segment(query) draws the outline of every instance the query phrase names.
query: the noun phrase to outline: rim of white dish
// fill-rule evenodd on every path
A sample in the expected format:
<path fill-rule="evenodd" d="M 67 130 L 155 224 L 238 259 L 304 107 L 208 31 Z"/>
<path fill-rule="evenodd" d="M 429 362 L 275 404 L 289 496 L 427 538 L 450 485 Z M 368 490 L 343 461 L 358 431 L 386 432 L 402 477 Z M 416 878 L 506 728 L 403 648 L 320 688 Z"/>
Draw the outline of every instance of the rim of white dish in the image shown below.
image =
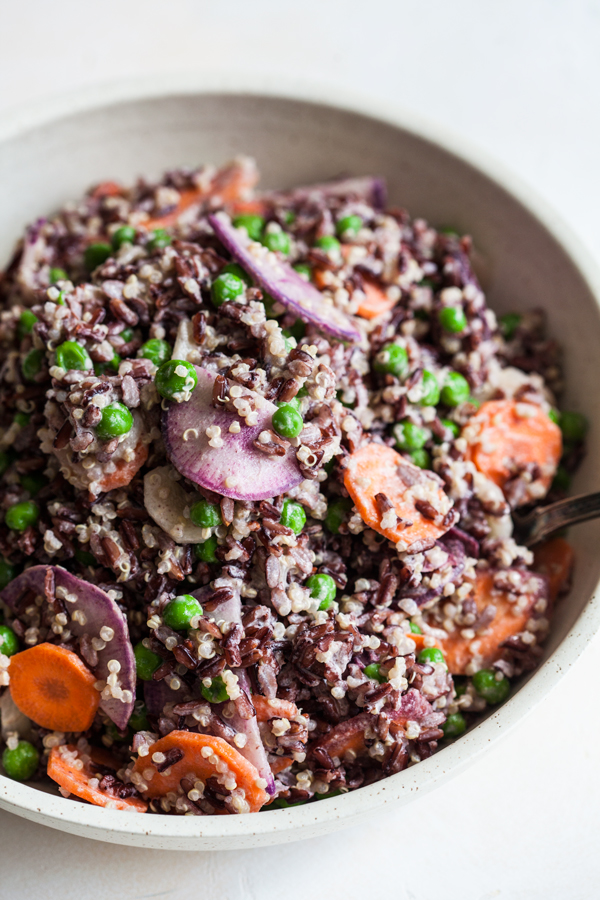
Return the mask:
<path fill-rule="evenodd" d="M 0 798 L 4 805 L 34 817 L 40 814 L 56 820 L 58 827 L 77 826 L 115 836 L 163 839 L 205 840 L 225 838 L 239 839 L 276 834 L 283 841 L 287 832 L 302 832 L 317 823 L 323 831 L 336 821 L 348 820 L 397 800 L 405 802 L 431 790 L 437 783 L 462 771 L 515 726 L 546 696 L 582 653 L 600 628 L 600 598 L 597 587 L 570 632 L 547 660 L 507 703 L 453 744 L 411 768 L 366 787 L 314 804 L 246 816 L 204 817 L 148 815 L 105 809 L 50 794 L 0 775 Z M 195 71 L 107 83 L 27 104 L 3 116 L 0 125 L 0 143 L 57 119 L 125 102 L 176 95 L 219 94 L 294 100 L 328 106 L 377 120 L 416 135 L 467 163 L 512 196 L 543 226 L 566 251 L 600 306 L 600 271 L 592 257 L 560 215 L 526 183 L 483 150 L 449 130 L 399 106 L 382 102 L 372 96 L 348 91 L 327 84 L 279 77 L 275 86 L 271 75 Z"/>

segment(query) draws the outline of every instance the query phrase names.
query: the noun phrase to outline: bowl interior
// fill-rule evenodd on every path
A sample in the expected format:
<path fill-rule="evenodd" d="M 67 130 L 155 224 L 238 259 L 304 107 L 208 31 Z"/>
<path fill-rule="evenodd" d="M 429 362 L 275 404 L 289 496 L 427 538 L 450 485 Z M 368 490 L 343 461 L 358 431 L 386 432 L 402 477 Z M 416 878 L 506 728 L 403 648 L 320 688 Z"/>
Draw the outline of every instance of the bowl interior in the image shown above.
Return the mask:
<path fill-rule="evenodd" d="M 148 99 L 137 99 L 73 114 L 29 129 L 0 143 L 0 260 L 5 264 L 24 225 L 82 194 L 90 184 L 109 179 L 130 181 L 141 175 L 153 176 L 165 169 L 208 162 L 221 163 L 241 152 L 257 158 L 265 187 L 287 187 L 347 174 L 382 174 L 388 181 L 391 202 L 438 225 L 451 225 L 473 236 L 481 275 L 491 306 L 498 312 L 542 307 L 547 313 L 549 333 L 564 347 L 566 386 L 563 405 L 586 413 L 590 421 L 589 450 L 574 486 L 577 491 L 600 489 L 599 476 L 592 463 L 599 450 L 600 395 L 589 390 L 589 385 L 600 381 L 600 318 L 597 302 L 580 268 L 546 226 L 510 192 L 467 161 L 435 142 L 389 122 L 319 103 L 244 94 L 181 94 Z M 547 660 L 573 627 L 600 579 L 600 556 L 597 552 L 600 523 L 589 523 L 572 530 L 578 560 L 572 593 L 558 608 L 544 656 Z M 1 794 L 0 803 L 19 812 L 73 831 L 86 825 L 86 815 L 101 824 L 87 833 L 107 839 L 97 812 L 80 804 L 62 802 L 60 815 L 53 797 L 52 809 L 44 806 L 44 794 L 33 804 L 20 791 L 33 792 L 12 782 Z M 293 837 L 277 837 L 275 829 L 266 828 L 252 837 L 253 823 L 246 824 L 245 846 L 312 834 L 309 818 L 296 817 Z M 343 798 L 338 817 L 327 816 L 330 827 L 374 803 L 369 788 Z M 476 729 L 462 755 L 473 753 L 490 738 L 488 721 Z M 134 843 L 177 847 L 178 821 L 173 822 L 169 840 L 139 836 Z M 385 790 L 390 797 L 400 797 L 409 772 L 387 779 Z M 424 787 L 432 772 L 425 762 L 411 771 L 410 779 Z M 534 673 L 529 702 L 546 692 L 543 682 Z M 195 846 L 219 847 L 218 828 L 206 844 L 199 836 Z M 119 812 L 119 840 L 128 840 L 125 814 Z M 109 831 L 117 825 L 113 814 L 106 820 Z M 223 834 L 223 843 L 232 848 L 232 836 Z"/>

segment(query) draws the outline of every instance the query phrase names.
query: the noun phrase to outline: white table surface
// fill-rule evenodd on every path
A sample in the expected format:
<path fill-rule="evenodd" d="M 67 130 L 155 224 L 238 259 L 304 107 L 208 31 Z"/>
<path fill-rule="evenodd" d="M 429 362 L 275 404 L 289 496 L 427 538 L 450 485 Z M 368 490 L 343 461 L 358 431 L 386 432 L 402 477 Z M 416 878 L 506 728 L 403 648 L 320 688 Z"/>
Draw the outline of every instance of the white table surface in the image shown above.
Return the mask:
<path fill-rule="evenodd" d="M 73 0 L 3 4 L 0 64 L 0 117 L 14 106 L 78 87 L 145 74 L 232 68 L 277 75 L 302 76 L 397 103 L 456 130 L 508 165 L 551 203 L 600 262 L 599 96 L 600 84 L 600 4 L 595 0 L 429 0 L 344 0 L 228 0 L 107 0 L 89 5 Z M 395 900 L 542 900 L 586 900 L 600 895 L 599 812 L 600 715 L 593 687 L 600 640 L 595 643 L 547 700 L 514 733 L 467 772 L 405 809 L 386 812 L 377 822 L 318 839 L 271 849 L 215 854 L 155 852 L 104 845 L 65 835 L 0 812 L 0 899 L 93 900 L 148 898 L 235 900 L 386 897 Z"/>

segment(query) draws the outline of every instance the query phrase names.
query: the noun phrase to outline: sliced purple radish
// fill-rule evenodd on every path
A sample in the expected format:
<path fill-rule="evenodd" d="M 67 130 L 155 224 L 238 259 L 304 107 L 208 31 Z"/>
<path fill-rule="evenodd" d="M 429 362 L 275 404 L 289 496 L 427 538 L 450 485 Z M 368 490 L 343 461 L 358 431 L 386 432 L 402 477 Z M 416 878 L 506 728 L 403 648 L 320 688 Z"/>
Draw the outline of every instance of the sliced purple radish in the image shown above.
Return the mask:
<path fill-rule="evenodd" d="M 202 528 L 193 524 L 189 518 L 189 509 L 193 502 L 199 499 L 198 495 L 187 494 L 184 489 L 173 476 L 177 474 L 171 466 L 164 466 L 153 469 L 144 476 L 144 505 L 147 511 L 157 525 L 171 537 L 176 543 L 200 543 L 205 540 Z M 187 509 L 188 516 L 184 515 Z"/>
<path fill-rule="evenodd" d="M 387 195 L 387 186 L 384 178 L 375 176 L 360 177 L 334 180 L 334 181 L 299 187 L 287 192 L 267 192 L 266 197 L 281 202 L 295 203 L 310 202 L 321 203 L 329 198 L 336 198 L 362 201 L 377 210 L 385 209 Z"/>
<path fill-rule="evenodd" d="M 144 701 L 149 714 L 158 717 L 162 716 L 165 705 L 168 703 L 176 704 L 182 701 L 182 693 L 171 688 L 164 679 L 157 681 L 145 681 L 143 686 L 144 694 Z"/>
<path fill-rule="evenodd" d="M 218 238 L 241 266 L 272 298 L 299 317 L 340 340 L 354 342 L 361 341 L 361 332 L 349 316 L 338 308 L 311 283 L 306 281 L 286 262 L 261 244 L 251 241 L 244 229 L 236 229 L 227 214 L 221 212 L 208 217 Z"/>
<path fill-rule="evenodd" d="M 253 501 L 271 498 L 284 493 L 301 483 L 303 479 L 293 449 L 289 448 L 283 457 L 269 456 L 256 449 L 254 444 L 263 430 L 270 428 L 272 416 L 277 407 L 264 399 L 262 408 L 257 411 L 257 425 L 247 426 L 238 415 L 212 406 L 213 385 L 217 374 L 195 366 L 198 381 L 189 401 L 170 405 L 163 419 L 163 435 L 170 460 L 180 473 L 206 490 L 235 499 Z M 219 426 L 223 447 L 210 447 L 206 429 L 212 426 Z M 231 425 L 241 430 L 231 432 Z"/>
<path fill-rule="evenodd" d="M 33 591 L 44 598 L 47 572 L 51 570 L 53 574 L 55 594 L 62 602 L 69 618 L 68 630 L 77 637 L 96 638 L 100 646 L 97 650 L 98 662 L 93 671 L 98 680 L 106 681 L 110 675 L 109 664 L 113 660 L 119 662 L 118 684 L 126 699 L 101 695 L 100 707 L 119 729 L 124 729 L 133 711 L 136 685 L 136 667 L 126 619 L 116 603 L 100 588 L 73 575 L 60 567 L 39 565 L 26 570 L 9 584 L 0 594 L 1 599 L 16 612 L 21 598 L 26 591 Z M 76 611 L 80 612 L 77 618 L 72 617 Z"/>
<path fill-rule="evenodd" d="M 272 797 L 275 793 L 275 783 L 260 733 L 255 713 L 251 718 L 244 718 L 240 713 L 236 704 L 233 716 L 227 718 L 227 724 L 234 729 L 236 733 L 244 735 L 246 739 L 244 746 L 233 745 L 258 771 L 261 777 L 265 779 L 267 783 L 266 790 Z M 233 596 L 205 614 L 211 618 L 217 623 L 227 622 L 233 624 L 241 624 L 242 620 L 240 595 L 238 591 L 232 589 Z M 238 686 L 251 703 L 252 692 L 247 672 L 242 668 L 233 668 L 232 672 L 238 677 Z M 203 588 L 193 593 L 200 603 L 207 600 L 209 595 L 207 588 Z"/>

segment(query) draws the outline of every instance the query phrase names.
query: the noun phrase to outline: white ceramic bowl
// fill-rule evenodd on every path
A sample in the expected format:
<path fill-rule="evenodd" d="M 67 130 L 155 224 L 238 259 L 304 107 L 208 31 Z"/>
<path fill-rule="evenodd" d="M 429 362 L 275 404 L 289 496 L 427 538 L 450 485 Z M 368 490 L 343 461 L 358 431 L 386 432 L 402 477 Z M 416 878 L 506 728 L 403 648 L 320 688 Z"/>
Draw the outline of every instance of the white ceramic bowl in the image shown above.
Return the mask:
<path fill-rule="evenodd" d="M 286 86 L 286 96 L 275 96 L 260 85 L 208 83 L 205 77 L 201 84 L 165 82 L 123 85 L 69 98 L 51 107 L 25 111 L 0 126 L 0 256 L 4 264 L 25 223 L 80 195 L 92 183 L 108 179 L 129 181 L 139 174 L 154 174 L 181 164 L 220 163 L 241 152 L 256 156 L 267 187 L 285 187 L 322 180 L 344 173 L 385 175 L 393 202 L 438 224 L 451 224 L 472 235 L 481 256 L 489 302 L 497 311 L 543 307 L 548 313 L 550 331 L 565 348 L 567 387 L 565 405 L 585 412 L 592 422 L 588 457 L 576 479 L 577 490 L 600 489 L 592 461 L 599 455 L 600 395 L 588 386 L 600 383 L 600 277 L 558 218 L 496 165 L 414 118 L 352 99 L 324 97 L 323 91 Z M 390 803 L 407 803 L 464 768 L 519 721 L 539 702 L 580 654 L 600 624 L 600 606 L 594 594 L 600 576 L 599 523 L 590 523 L 573 530 L 578 562 L 572 592 L 557 610 L 542 666 L 529 676 L 509 701 L 460 740 L 409 770 L 351 793 L 294 809 L 231 817 L 161 817 L 106 810 L 60 797 L 0 776 L 0 806 L 26 818 L 79 835 L 116 843 L 157 848 L 206 850 L 244 848 L 316 836 L 350 824 Z"/>

